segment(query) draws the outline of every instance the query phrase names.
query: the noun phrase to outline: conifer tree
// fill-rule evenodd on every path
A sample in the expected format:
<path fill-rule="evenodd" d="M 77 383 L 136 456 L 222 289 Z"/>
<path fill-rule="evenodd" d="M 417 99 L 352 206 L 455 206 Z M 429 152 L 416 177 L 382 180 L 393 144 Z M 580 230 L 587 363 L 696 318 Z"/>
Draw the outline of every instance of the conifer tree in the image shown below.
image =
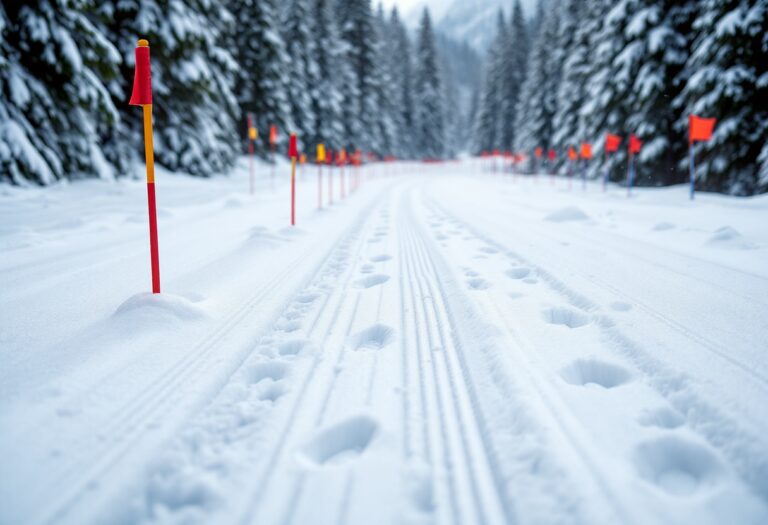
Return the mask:
<path fill-rule="evenodd" d="M 342 80 L 346 75 L 342 71 L 348 71 L 348 65 L 344 60 L 344 49 L 339 39 L 333 8 L 333 0 L 312 0 L 312 6 L 311 15 L 315 21 L 314 61 L 317 66 L 317 84 L 314 93 L 312 106 L 316 124 L 315 147 L 317 143 L 322 143 L 335 150 L 341 147 L 344 142 L 344 128 L 342 120 Z"/>
<path fill-rule="evenodd" d="M 75 178 L 92 176 L 111 177 L 115 172 L 105 158 L 99 135 L 118 122 L 119 115 L 103 82 L 117 77 L 120 55 L 101 30 L 88 17 L 90 5 L 83 1 L 41 0 L 26 2 L 11 2 L 0 6 L 0 149 L 0 172 L 12 182 L 19 184 L 29 181 L 41 184 L 49 184 L 64 177 Z"/>
<path fill-rule="evenodd" d="M 296 132 L 302 143 L 306 145 L 315 144 L 317 140 L 317 119 L 314 111 L 315 99 L 319 96 L 317 92 L 319 76 L 317 57 L 315 29 L 310 12 L 309 0 L 292 0 L 288 3 L 283 24 L 286 47 L 288 71 L 287 89 L 291 118 L 293 126 L 288 132 Z"/>
<path fill-rule="evenodd" d="M 700 188 L 742 194 L 768 190 L 768 150 L 768 66 L 768 3 L 763 0 L 704 0 L 699 3 L 693 27 L 697 34 L 692 53 L 686 65 L 687 79 L 681 99 L 683 110 L 678 128 L 687 132 L 689 114 L 718 118 L 712 141 L 696 144 L 698 184 Z"/>
<path fill-rule="evenodd" d="M 412 46 L 406 29 L 399 17 L 397 8 L 393 8 L 390 18 L 390 26 L 391 36 L 389 66 L 391 71 L 395 97 L 394 108 L 396 113 L 394 117 L 397 130 L 396 149 L 392 152 L 397 156 L 407 158 L 414 155 L 414 147 L 411 139 L 413 132 L 414 118 L 413 95 L 413 83 Z"/>
<path fill-rule="evenodd" d="M 273 0 L 231 0 L 231 10 L 238 14 L 239 21 L 234 38 L 237 61 L 239 65 L 236 92 L 243 118 L 249 113 L 253 114 L 262 138 L 257 144 L 260 153 L 266 154 L 268 145 L 267 139 L 270 126 L 275 125 L 281 130 L 280 137 L 282 144 L 287 140 L 287 130 L 293 127 L 290 117 L 290 106 L 288 102 L 287 85 L 288 59 L 278 25 L 278 11 Z"/>
<path fill-rule="evenodd" d="M 429 158 L 441 158 L 444 153 L 445 134 L 443 96 L 437 55 L 431 19 L 426 8 L 423 13 L 418 34 L 418 39 L 415 82 L 415 119 L 416 123 L 414 140 L 418 145 L 420 154 Z"/>
<path fill-rule="evenodd" d="M 499 147 L 504 150 L 509 150 L 513 147 L 516 129 L 516 113 L 522 85 L 525 79 L 529 48 L 526 23 L 519 0 L 514 1 L 509 29 L 505 38 L 504 47 L 504 52 L 501 57 L 501 81 L 502 95 L 499 104 L 500 116 L 498 120 L 497 130 Z"/>
<path fill-rule="evenodd" d="M 474 148 L 476 152 L 493 150 L 502 147 L 499 132 L 499 125 L 503 82 L 502 73 L 502 66 L 505 56 L 507 33 L 503 12 L 499 11 L 497 21 L 497 33 L 487 53 L 484 77 L 479 100 L 479 108 L 475 122 L 474 143 Z"/>

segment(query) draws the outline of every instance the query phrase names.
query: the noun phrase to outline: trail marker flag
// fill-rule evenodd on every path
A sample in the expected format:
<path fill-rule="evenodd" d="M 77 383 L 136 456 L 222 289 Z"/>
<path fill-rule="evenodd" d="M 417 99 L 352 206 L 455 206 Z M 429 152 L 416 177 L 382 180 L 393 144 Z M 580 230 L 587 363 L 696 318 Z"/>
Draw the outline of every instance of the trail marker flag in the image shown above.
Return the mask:
<path fill-rule="evenodd" d="M 569 147 L 568 152 L 568 156 L 569 160 L 574 161 L 578 159 L 578 155 L 574 147 Z"/>
<path fill-rule="evenodd" d="M 317 145 L 316 159 L 318 164 L 323 164 L 326 160 L 326 152 L 325 145 L 321 143 Z"/>
<path fill-rule="evenodd" d="M 543 155 L 543 148 L 539 147 L 535 148 L 535 156 L 537 159 L 541 159 Z"/>
<path fill-rule="evenodd" d="M 249 165 L 250 195 L 254 195 L 254 168 L 253 164 L 254 150 L 254 142 L 258 136 L 258 132 L 253 123 L 253 117 L 250 113 L 247 115 L 248 135 L 248 143 Z"/>
<path fill-rule="evenodd" d="M 551 162 L 555 161 L 557 157 L 556 151 L 554 150 L 549 150 L 547 156 L 548 156 L 548 160 Z"/>
<path fill-rule="evenodd" d="M 716 118 L 702 118 L 694 115 L 690 115 L 689 120 L 689 143 L 692 144 L 698 141 L 703 141 L 705 142 L 711 140 L 716 122 Z"/>
<path fill-rule="evenodd" d="M 295 133 L 291 133 L 289 142 L 288 155 L 291 160 L 291 226 L 295 226 L 295 201 L 296 171 L 296 165 L 298 156 L 297 137 Z"/>
<path fill-rule="evenodd" d="M 159 294 L 161 290 L 160 285 L 159 246 L 157 226 L 156 197 L 155 188 L 152 113 L 152 94 L 150 56 L 148 40 L 140 39 L 135 50 L 135 69 L 133 89 L 129 104 L 142 106 L 145 148 L 149 224 L 152 285 L 153 294 Z"/>
<path fill-rule="evenodd" d="M 609 176 L 608 157 L 608 153 L 613 153 L 618 151 L 622 141 L 622 137 L 610 133 L 606 135 L 604 151 L 605 166 L 603 176 L 603 192 L 607 191 L 607 184 Z"/>
<path fill-rule="evenodd" d="M 591 144 L 587 143 L 582 143 L 580 153 L 582 159 L 587 160 L 591 160 L 593 157 Z"/>
<path fill-rule="evenodd" d="M 610 153 L 616 152 L 618 151 L 622 141 L 622 137 L 608 133 L 606 136 L 605 147 L 605 152 Z"/>
<path fill-rule="evenodd" d="M 270 128 L 269 140 L 271 145 L 273 146 L 277 144 L 278 140 L 278 131 L 276 126 L 273 124 Z"/>
<path fill-rule="evenodd" d="M 690 176 L 690 199 L 694 201 L 695 195 L 695 167 L 694 152 L 695 142 L 705 142 L 710 140 L 713 134 L 716 123 L 716 118 L 704 118 L 693 115 L 689 115 L 689 154 Z"/>
<path fill-rule="evenodd" d="M 640 153 L 642 146 L 642 142 L 635 134 L 630 134 L 629 149 L 630 154 L 636 155 Z"/>

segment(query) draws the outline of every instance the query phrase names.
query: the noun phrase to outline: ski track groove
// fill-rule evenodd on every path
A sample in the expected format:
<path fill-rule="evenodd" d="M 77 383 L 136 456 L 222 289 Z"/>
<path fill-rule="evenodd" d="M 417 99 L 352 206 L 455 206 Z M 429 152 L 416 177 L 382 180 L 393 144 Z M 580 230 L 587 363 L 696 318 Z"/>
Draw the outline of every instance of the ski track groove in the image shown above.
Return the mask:
<path fill-rule="evenodd" d="M 441 358 L 442 370 L 438 367 L 438 360 L 432 355 L 431 362 L 436 385 L 442 381 L 449 392 L 454 419 L 457 425 L 458 438 L 474 504 L 475 517 L 466 523 L 488 523 L 489 519 L 478 483 L 478 473 L 476 468 L 482 465 L 493 493 L 490 503 L 505 516 L 505 522 L 513 523 L 512 506 L 505 498 L 500 474 L 492 461 L 493 453 L 477 408 L 477 401 L 472 382 L 464 360 L 463 347 L 453 331 L 454 320 L 450 312 L 445 292 L 439 278 L 433 259 L 441 256 L 428 246 L 423 228 L 418 228 L 412 206 L 407 208 L 411 219 L 405 222 L 411 227 L 404 237 L 409 237 L 413 270 L 411 280 L 415 277 L 423 300 L 428 301 L 434 323 L 426 329 L 431 347 L 439 340 L 441 350 L 436 354 Z M 480 448 L 472 448 L 467 429 L 472 429 Z M 463 408 L 458 395 L 459 390 L 466 392 L 468 409 Z M 473 455 L 482 455 L 473 461 Z M 425 317 L 427 308 L 425 303 Z"/>

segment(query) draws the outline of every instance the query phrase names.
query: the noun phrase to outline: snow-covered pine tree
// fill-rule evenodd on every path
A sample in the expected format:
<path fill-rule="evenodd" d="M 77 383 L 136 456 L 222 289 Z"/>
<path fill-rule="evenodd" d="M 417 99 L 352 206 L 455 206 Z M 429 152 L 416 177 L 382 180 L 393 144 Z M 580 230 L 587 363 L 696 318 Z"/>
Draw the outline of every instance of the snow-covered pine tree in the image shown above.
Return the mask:
<path fill-rule="evenodd" d="M 268 134 L 270 126 L 275 125 L 281 130 L 280 137 L 281 145 L 287 141 L 287 130 L 293 127 L 290 117 L 290 106 L 288 102 L 287 85 L 288 58 L 279 28 L 278 12 L 274 0 L 230 0 L 231 11 L 237 14 L 238 22 L 234 34 L 235 56 L 239 66 L 236 88 L 237 99 L 241 108 L 243 120 L 248 113 L 253 114 L 262 139 L 257 143 L 258 151 L 265 156 L 269 149 Z"/>
<path fill-rule="evenodd" d="M 558 41 L 561 6 L 559 0 L 543 1 L 538 2 L 536 17 L 542 21 L 531 51 L 527 75 L 522 87 L 517 116 L 515 147 L 517 151 L 531 153 L 538 147 L 547 149 L 552 148 L 553 124 L 558 86 L 559 64 L 555 61 L 559 58 L 552 51 L 553 43 Z"/>
<path fill-rule="evenodd" d="M 313 111 L 316 121 L 316 137 L 314 147 L 318 143 L 322 143 L 335 151 L 344 144 L 344 128 L 342 120 L 342 106 L 343 102 L 341 82 L 346 75 L 341 72 L 349 70 L 349 66 L 344 60 L 344 47 L 340 41 L 333 9 L 334 0 L 312 0 L 311 15 L 315 22 L 314 27 L 314 61 L 317 65 L 317 84 L 313 94 Z"/>
<path fill-rule="evenodd" d="M 686 140 L 683 130 L 675 129 L 681 115 L 679 105 L 675 103 L 684 85 L 682 74 L 683 67 L 688 57 L 689 41 L 687 35 L 691 33 L 691 24 L 696 7 L 694 2 L 681 2 L 674 0 L 638 0 L 635 4 L 625 31 L 627 43 L 622 56 L 626 76 L 631 79 L 624 100 L 627 110 L 626 133 L 635 133 L 645 143 L 638 158 L 636 183 L 644 185 L 663 185 L 683 182 L 687 177 L 687 170 L 678 162 L 686 156 Z"/>
<path fill-rule="evenodd" d="M 310 0 L 290 0 L 284 15 L 283 27 L 284 31 L 283 37 L 288 57 L 288 68 L 287 89 L 293 127 L 289 132 L 297 132 L 300 141 L 306 148 L 317 143 L 317 118 L 315 114 L 313 100 L 320 95 L 316 92 L 319 82 L 319 69 L 316 61 L 317 53 L 315 46 L 315 29 L 309 4 Z"/>
<path fill-rule="evenodd" d="M 444 151 L 445 136 L 443 94 L 433 31 L 429 11 L 425 9 L 422 16 L 418 33 L 418 40 L 416 60 L 415 89 L 415 131 L 414 140 L 418 144 L 419 154 L 428 158 L 442 158 Z"/>
<path fill-rule="evenodd" d="M 379 79 L 377 72 L 378 48 L 377 41 L 378 35 L 373 14 L 369 0 L 338 0 L 337 12 L 341 19 L 341 37 L 347 43 L 346 58 L 351 67 L 351 85 L 345 82 L 344 122 L 347 138 L 347 147 L 368 150 L 378 150 L 380 143 L 380 136 L 377 124 L 377 83 Z"/>
<path fill-rule="evenodd" d="M 237 125 L 239 109 L 233 90 L 238 67 L 229 51 L 226 39 L 234 20 L 229 11 L 219 3 L 205 0 L 190 0 L 184 3 L 170 0 L 112 0 L 99 3 L 99 16 L 123 55 L 122 83 L 110 85 L 110 90 L 127 128 L 118 132 L 124 137 L 116 148 L 121 149 L 128 138 L 133 139 L 132 156 L 143 160 L 141 141 L 142 133 L 141 112 L 127 104 L 133 80 L 134 51 L 138 37 L 149 39 L 152 58 L 153 108 L 155 153 L 157 163 L 170 169 L 198 176 L 207 176 L 228 171 L 234 164 L 238 151 L 239 137 Z"/>
<path fill-rule="evenodd" d="M 379 139 L 379 149 L 373 151 L 380 155 L 391 155 L 396 146 L 397 134 L 396 87 L 393 81 L 393 70 L 391 61 L 390 46 L 391 37 L 390 27 L 384 13 L 383 7 L 380 3 L 376 15 L 376 28 L 378 33 L 377 44 L 377 51 L 378 57 L 375 70 L 378 77 L 375 83 L 375 91 L 378 108 L 378 114 L 377 123 Z"/>
<path fill-rule="evenodd" d="M 580 95 L 566 92 L 571 86 L 564 86 L 567 74 L 578 68 L 577 63 L 584 61 L 575 50 L 577 33 L 583 17 L 582 0 L 562 0 L 561 7 L 554 16 L 559 17 L 558 31 L 551 58 L 552 64 L 550 80 L 554 94 L 554 113 L 552 117 L 552 145 L 557 151 L 565 152 L 570 147 L 579 147 L 579 138 L 570 133 L 578 127 L 577 116 L 574 105 L 578 104 Z M 557 162 L 560 167 L 567 163 L 566 155 L 560 155 Z M 561 129 L 561 124 L 570 129 L 565 130 Z M 575 95 L 576 100 L 569 100 Z"/>
<path fill-rule="evenodd" d="M 703 189 L 725 191 L 736 194 L 747 194 L 768 190 L 768 66 L 768 3 L 764 0 L 703 0 L 697 3 L 697 17 L 693 25 L 697 34 L 692 53 L 686 67 L 688 79 L 681 98 L 684 109 L 678 126 L 687 133 L 689 113 L 719 119 L 711 142 L 696 144 L 698 185 Z"/>
<path fill-rule="evenodd" d="M 413 103 L 413 81 L 412 46 L 405 26 L 400 19 L 397 8 L 393 8 L 390 18 L 390 28 L 391 34 L 389 67 L 392 75 L 392 81 L 395 92 L 394 108 L 396 112 L 394 118 L 397 129 L 397 138 L 396 147 L 393 153 L 399 157 L 406 158 L 412 157 L 415 153 L 412 139 L 414 110 Z"/>
<path fill-rule="evenodd" d="M 476 152 L 489 151 L 502 147 L 499 133 L 499 121 L 501 117 L 500 101 L 503 95 L 502 91 L 503 81 L 502 75 L 507 41 L 507 28 L 503 13 L 500 9 L 497 19 L 497 33 L 487 52 L 483 83 L 480 94 L 479 107 L 475 121 L 473 147 Z"/>
<path fill-rule="evenodd" d="M 587 91 L 589 95 L 582 107 L 581 115 L 585 137 L 592 140 L 602 148 L 606 132 L 624 136 L 622 147 L 608 158 L 606 166 L 602 155 L 599 162 L 601 170 L 607 168 L 610 180 L 617 181 L 625 181 L 627 166 L 627 148 L 628 133 L 634 132 L 627 129 L 626 123 L 627 119 L 626 92 L 631 79 L 627 77 L 624 68 L 627 58 L 623 55 L 627 42 L 625 31 L 629 14 L 633 0 L 595 0 L 598 4 L 595 9 L 605 14 L 599 28 L 595 33 L 592 55 L 587 76 Z"/>
<path fill-rule="evenodd" d="M 119 117 L 103 82 L 118 76 L 119 53 L 87 15 L 90 4 L 83 1 L 42 0 L 26 2 L 11 2 L 0 5 L 0 138 L 0 173 L 13 183 L 20 184 L 30 181 L 41 184 L 49 184 L 59 179 L 94 176 L 111 177 L 114 171 L 103 155 L 100 136 L 103 131 L 116 123 Z"/>
<path fill-rule="evenodd" d="M 557 96 L 558 102 L 556 112 L 553 119 L 553 142 L 556 149 L 565 152 L 570 145 L 576 147 L 582 141 L 592 142 L 593 138 L 587 135 L 581 112 L 589 96 L 587 86 L 590 64 L 593 59 L 593 36 L 598 30 L 602 20 L 600 8 L 602 7 L 600 1 L 566 0 L 561 27 L 561 45 L 570 47 L 563 51 L 562 77 Z"/>
<path fill-rule="evenodd" d="M 519 0 L 515 0 L 513 5 L 509 28 L 503 44 L 504 50 L 501 61 L 501 98 L 499 104 L 500 115 L 498 120 L 497 129 L 499 147 L 504 150 L 512 150 L 515 138 L 516 114 L 521 88 L 525 78 L 529 47 L 526 23 L 522 8 Z"/>

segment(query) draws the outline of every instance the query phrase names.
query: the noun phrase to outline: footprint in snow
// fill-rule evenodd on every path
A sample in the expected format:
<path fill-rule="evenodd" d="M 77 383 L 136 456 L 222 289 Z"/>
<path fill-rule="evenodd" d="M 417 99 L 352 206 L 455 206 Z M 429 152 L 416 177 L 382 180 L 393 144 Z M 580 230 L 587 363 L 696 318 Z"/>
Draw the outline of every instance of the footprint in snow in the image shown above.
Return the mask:
<path fill-rule="evenodd" d="M 380 324 L 376 324 L 350 337 L 350 344 L 353 349 L 358 350 L 379 350 L 387 346 L 394 341 L 395 330 L 388 326 Z"/>
<path fill-rule="evenodd" d="M 595 385 L 607 389 L 618 387 L 630 381 L 632 377 L 629 371 L 625 368 L 619 365 L 593 358 L 579 359 L 575 361 L 561 370 L 560 375 L 567 383 L 578 386 L 590 386 Z"/>
<path fill-rule="evenodd" d="M 485 280 L 481 278 L 474 278 L 466 281 L 470 289 L 475 290 L 485 290 L 489 288 L 490 284 Z"/>
<path fill-rule="evenodd" d="M 393 258 L 389 255 L 385 254 L 379 254 L 381 255 L 374 256 L 370 258 L 371 261 L 376 263 L 385 262 L 390 260 Z"/>
<path fill-rule="evenodd" d="M 667 429 L 673 429 L 678 428 L 685 423 L 684 417 L 678 412 L 668 407 L 662 407 L 652 410 L 645 410 L 638 419 L 639 424 L 643 426 Z"/>
<path fill-rule="evenodd" d="M 676 497 L 689 497 L 701 492 L 714 489 L 723 482 L 726 472 L 720 460 L 705 444 L 676 435 L 667 435 L 646 441 L 637 446 L 634 456 L 635 467 L 642 478 L 662 491 Z"/>
<path fill-rule="evenodd" d="M 513 268 L 505 272 L 508 277 L 512 279 L 523 279 L 529 276 L 530 272 L 530 269 L 522 267 L 516 267 L 518 268 Z"/>
<path fill-rule="evenodd" d="M 391 278 L 387 275 L 381 274 L 374 274 L 359 280 L 355 282 L 354 287 L 362 289 L 366 289 L 386 283 Z"/>
<path fill-rule="evenodd" d="M 364 453 L 379 432 L 379 423 L 371 417 L 364 415 L 351 417 L 317 432 L 315 436 L 299 450 L 299 457 L 304 460 L 307 464 L 318 467 L 328 465 L 340 465 Z"/>
<path fill-rule="evenodd" d="M 284 378 L 287 372 L 287 366 L 285 363 L 278 361 L 266 361 L 255 365 L 249 370 L 248 375 L 252 384 L 257 384 L 267 379 L 271 379 L 273 381 L 278 381 Z"/>
<path fill-rule="evenodd" d="M 555 307 L 546 309 L 541 313 L 545 321 L 551 324 L 560 325 L 570 328 L 578 328 L 584 326 L 589 323 L 589 317 L 585 314 L 569 308 L 563 307 Z"/>

